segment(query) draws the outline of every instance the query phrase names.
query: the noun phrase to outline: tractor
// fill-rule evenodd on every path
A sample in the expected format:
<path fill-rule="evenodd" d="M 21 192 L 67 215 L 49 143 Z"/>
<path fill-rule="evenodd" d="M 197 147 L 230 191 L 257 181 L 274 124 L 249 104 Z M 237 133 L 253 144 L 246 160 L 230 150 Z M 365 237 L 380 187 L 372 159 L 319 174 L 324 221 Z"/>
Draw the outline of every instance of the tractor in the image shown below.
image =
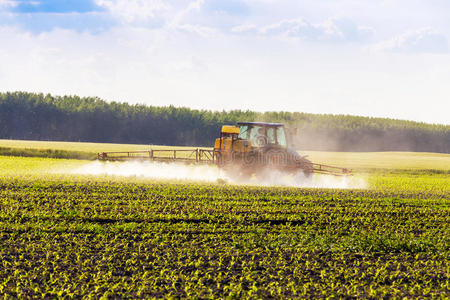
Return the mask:
<path fill-rule="evenodd" d="M 223 170 L 232 178 L 242 180 L 254 177 L 263 178 L 271 171 L 276 171 L 282 174 L 300 175 L 310 179 L 313 173 L 329 174 L 339 176 L 351 175 L 351 171 L 345 168 L 336 167 L 327 165 L 314 163 L 298 153 L 293 146 L 293 137 L 296 133 L 296 129 L 288 129 L 281 123 L 249 122 L 239 122 L 235 125 L 222 125 L 219 137 L 215 140 L 214 148 L 181 148 L 163 149 L 156 147 L 140 151 L 116 152 L 106 152 L 98 153 L 98 160 L 147 160 L 163 162 L 178 162 L 216 165 L 219 169 Z"/>
<path fill-rule="evenodd" d="M 307 177 L 311 177 L 314 171 L 314 166 L 312 162 L 299 154 L 289 146 L 293 144 L 293 139 L 291 135 L 282 123 L 244 122 L 240 122 L 235 126 L 223 126 L 219 138 L 215 140 L 214 153 L 218 166 L 223 169 L 233 177 L 248 178 L 253 175 L 263 178 L 271 171 L 277 170 L 281 173 L 291 174 L 302 173 Z"/>

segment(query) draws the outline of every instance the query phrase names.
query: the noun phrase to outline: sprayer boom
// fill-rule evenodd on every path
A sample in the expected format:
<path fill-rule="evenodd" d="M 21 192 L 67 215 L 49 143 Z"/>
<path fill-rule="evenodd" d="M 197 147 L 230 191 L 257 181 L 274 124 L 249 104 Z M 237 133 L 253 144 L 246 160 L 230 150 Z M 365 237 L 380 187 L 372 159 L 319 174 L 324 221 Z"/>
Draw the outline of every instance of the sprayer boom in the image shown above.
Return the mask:
<path fill-rule="evenodd" d="M 98 154 L 98 160 L 147 160 L 163 162 L 179 162 L 216 165 L 227 172 L 232 177 L 250 177 L 254 174 L 258 176 L 268 170 L 275 170 L 291 174 L 301 172 L 307 176 L 316 173 L 343 176 L 350 175 L 351 171 L 345 168 L 313 163 L 289 147 L 292 139 L 289 133 L 293 133 L 297 130 L 286 130 L 283 123 L 244 122 L 239 122 L 235 125 L 223 125 L 219 138 L 215 139 L 214 149 L 197 148 L 189 149 L 150 149 L 146 151 L 104 152 Z"/>
<path fill-rule="evenodd" d="M 116 161 L 141 160 L 159 162 L 176 162 L 192 164 L 198 164 L 215 165 L 226 170 L 233 169 L 245 169 L 249 172 L 255 173 L 264 168 L 274 167 L 273 163 L 266 164 L 268 160 L 263 157 L 264 154 L 259 156 L 247 157 L 250 160 L 246 163 L 239 159 L 239 152 L 234 155 L 236 161 L 224 161 L 224 154 L 219 151 L 207 149 L 194 148 L 190 149 L 175 150 L 171 149 L 152 149 L 144 151 L 108 152 L 98 153 L 98 160 L 105 161 Z M 344 168 L 322 164 L 312 163 L 305 165 L 305 158 L 294 166 L 285 162 L 284 164 L 279 163 L 275 164 L 275 168 L 280 169 L 288 169 L 291 171 L 300 170 L 307 174 L 325 174 L 337 176 L 345 176 L 352 175 L 351 170 Z M 248 173 L 250 177 L 252 174 Z"/>
<path fill-rule="evenodd" d="M 147 151 L 139 151 L 117 152 L 106 152 L 98 153 L 98 159 L 101 160 L 120 161 L 129 160 L 147 160 L 165 162 L 175 162 L 175 161 L 188 163 L 192 163 L 215 164 L 215 157 L 214 150 L 196 148 L 194 149 L 184 149 L 180 150 L 166 149 L 151 149 Z"/>
<path fill-rule="evenodd" d="M 316 163 L 312 163 L 313 167 L 313 173 L 322 174 L 327 174 L 337 176 L 347 176 L 352 175 L 352 171 L 350 169 L 339 167 L 321 164 Z"/>

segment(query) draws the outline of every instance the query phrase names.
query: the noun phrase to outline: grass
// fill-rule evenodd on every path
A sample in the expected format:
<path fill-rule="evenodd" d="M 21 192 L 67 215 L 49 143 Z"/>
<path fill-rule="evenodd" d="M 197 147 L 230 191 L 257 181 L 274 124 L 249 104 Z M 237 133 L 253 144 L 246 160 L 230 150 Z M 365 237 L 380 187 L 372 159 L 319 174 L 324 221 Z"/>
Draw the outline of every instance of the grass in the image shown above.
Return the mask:
<path fill-rule="evenodd" d="M 450 169 L 450 154 L 406 152 L 333 152 L 311 151 L 301 151 L 299 152 L 306 155 L 314 162 L 345 167 L 356 170 L 400 170 L 408 172 L 422 170 L 435 170 L 448 172 Z M 129 151 L 134 151 L 154 149 L 189 149 L 193 147 L 181 147 L 154 145 L 121 144 L 103 143 L 65 142 L 32 141 L 14 140 L 0 140 L 0 147 L 7 148 L 16 148 L 19 152 L 25 149 L 33 149 L 46 151 L 47 149 L 64 151 L 68 152 L 66 157 L 60 158 L 69 158 L 71 153 L 82 156 L 84 152 L 85 157 L 91 158 L 100 152 Z M 0 155 L 5 155 L 0 149 Z"/>
<path fill-rule="evenodd" d="M 396 170 L 405 170 L 409 171 L 416 170 L 437 170 L 450 171 L 450 154 L 415 152 L 332 152 L 310 151 L 306 151 L 306 153 L 312 161 L 321 162 L 325 164 L 343 165 L 353 169 L 373 169 Z"/>
<path fill-rule="evenodd" d="M 131 144 L 100 143 L 78 142 L 68 142 L 46 141 L 11 140 L 0 139 L 0 147 L 20 148 L 37 149 L 47 149 L 71 151 L 77 151 L 93 153 L 121 151 L 132 151 L 149 150 L 150 148 L 157 149 L 167 148 L 175 150 L 176 149 L 181 149 L 192 148 L 194 147 L 172 146 L 153 145 Z"/>
<path fill-rule="evenodd" d="M 22 148 L 16 148 L 0 147 L 0 155 L 5 156 L 9 156 L 32 157 L 57 158 L 71 159 L 75 159 L 92 160 L 97 158 L 97 154 L 93 153 L 77 151 L 58 150 L 50 149 L 44 149 Z"/>
<path fill-rule="evenodd" d="M 20 177 L 33 175 L 37 177 L 48 176 L 52 174 L 62 173 L 66 173 L 78 167 L 85 165 L 88 161 L 68 159 L 56 159 L 36 157 L 20 157 L 0 156 L 0 176 L 10 177 L 11 176 L 15 176 Z"/>
<path fill-rule="evenodd" d="M 359 179 L 366 181 L 368 189 L 384 191 L 408 191 L 430 193 L 450 193 L 450 175 L 446 173 L 434 173 L 431 169 L 428 173 L 416 174 L 407 172 L 401 173 L 373 172 L 355 173 L 355 181 L 359 182 Z M 76 177 L 85 178 L 82 176 L 78 176 L 72 175 L 73 171 L 84 166 L 89 165 L 89 161 L 66 159 L 55 159 L 35 157 L 20 157 L 0 156 L 0 177 L 11 177 L 46 178 L 51 181 L 54 178 L 66 178 L 70 180 Z M 130 178 L 117 176 L 104 176 L 100 177 L 92 177 L 96 181 L 103 180 L 124 181 L 137 180 L 143 184 L 153 182 L 155 178 L 135 177 Z"/>

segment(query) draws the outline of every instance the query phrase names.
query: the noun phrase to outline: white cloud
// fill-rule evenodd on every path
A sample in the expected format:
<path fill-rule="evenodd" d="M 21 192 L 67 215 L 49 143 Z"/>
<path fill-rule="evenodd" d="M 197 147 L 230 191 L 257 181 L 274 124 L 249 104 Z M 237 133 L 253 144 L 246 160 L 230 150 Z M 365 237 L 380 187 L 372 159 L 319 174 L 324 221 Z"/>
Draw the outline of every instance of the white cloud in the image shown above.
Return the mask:
<path fill-rule="evenodd" d="M 300 38 L 306 40 L 329 41 L 358 41 L 366 38 L 372 35 L 374 30 L 369 27 L 359 26 L 350 20 L 330 18 L 323 22 L 319 23 L 312 23 L 300 18 L 295 19 L 287 19 L 265 26 L 258 27 L 252 24 L 245 24 L 233 27 L 231 31 L 234 33 L 252 33 L 256 32 L 263 35 L 283 36 L 293 38 Z"/>
<path fill-rule="evenodd" d="M 186 74 L 194 72 L 196 73 L 208 70 L 208 64 L 204 61 L 198 57 L 192 56 L 192 57 L 168 63 L 163 69 L 163 73 L 168 76 L 173 76 L 173 74 Z"/>
<path fill-rule="evenodd" d="M 144 22 L 159 20 L 161 27 L 165 30 L 173 32 L 178 31 L 197 34 L 203 37 L 213 36 L 216 31 L 213 27 L 193 23 L 188 17 L 193 13 L 201 10 L 204 0 L 194 0 L 189 2 L 183 6 L 179 5 L 176 7 L 168 4 L 167 0 L 96 0 L 97 4 L 107 9 L 111 15 L 129 25 L 141 25 L 146 23 Z"/>
<path fill-rule="evenodd" d="M 184 8 L 178 11 L 172 19 L 169 24 L 169 27 L 177 27 L 185 17 L 194 11 L 199 11 L 204 3 L 204 0 L 193 0 Z"/>
<path fill-rule="evenodd" d="M 241 24 L 243 25 L 236 26 L 231 29 L 232 32 L 235 33 L 252 33 L 250 34 L 258 33 L 258 27 L 252 24 Z"/>
<path fill-rule="evenodd" d="M 170 5 L 162 0 L 96 0 L 96 4 L 100 6 L 104 7 L 109 10 L 111 14 L 126 22 L 143 21 L 156 17 L 160 14 L 170 9 Z"/>
<path fill-rule="evenodd" d="M 185 32 L 194 33 L 199 35 L 203 37 L 211 37 L 215 35 L 216 31 L 215 29 L 208 27 L 199 25 L 187 24 L 182 24 L 184 25 L 179 25 L 175 28 L 177 29 Z"/>
<path fill-rule="evenodd" d="M 16 5 L 19 4 L 15 1 L 11 0 L 0 0 L 0 13 L 5 12 L 6 12 L 12 7 L 18 6 Z"/>
<path fill-rule="evenodd" d="M 442 34 L 430 28 L 422 28 L 414 31 L 410 31 L 385 41 L 383 41 L 371 47 L 372 50 L 379 51 L 394 52 L 417 53 L 448 53 L 449 50 L 447 38 Z"/>
<path fill-rule="evenodd" d="M 0 0 L 0 7 L 5 6 L 16 6 L 17 4 L 17 2 L 12 0 Z"/>
<path fill-rule="evenodd" d="M 59 94 L 77 94 L 83 96 L 99 96 L 105 99 L 131 102 L 144 101 L 148 104 L 161 105 L 173 103 L 180 93 L 188 93 L 184 96 L 178 96 L 188 100 L 191 87 L 189 82 L 206 72 L 207 67 L 204 50 L 194 50 L 190 45 L 189 34 L 181 30 L 151 29 L 140 27 L 135 29 L 131 26 L 117 27 L 95 34 L 88 32 L 78 32 L 71 30 L 56 29 L 36 35 L 29 33 L 18 27 L 0 26 L 0 92 L 19 90 Z M 184 26 L 185 31 L 207 30 L 193 26 Z M 173 96 L 163 95 L 164 90 Z"/>
<path fill-rule="evenodd" d="M 195 0 L 191 2 L 190 2 L 186 9 L 185 8 L 185 12 L 188 12 L 192 10 L 199 10 L 204 3 L 206 1 L 202 0 Z"/>

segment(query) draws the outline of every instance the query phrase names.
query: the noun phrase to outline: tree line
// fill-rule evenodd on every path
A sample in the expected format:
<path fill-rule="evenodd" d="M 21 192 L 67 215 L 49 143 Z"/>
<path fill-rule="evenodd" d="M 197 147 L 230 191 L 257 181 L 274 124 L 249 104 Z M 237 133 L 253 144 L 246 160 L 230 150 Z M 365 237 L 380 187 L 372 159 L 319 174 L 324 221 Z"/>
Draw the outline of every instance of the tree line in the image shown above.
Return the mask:
<path fill-rule="evenodd" d="M 220 111 L 198 110 L 171 106 L 163 107 L 113 102 L 108 102 L 95 97 L 58 96 L 21 92 L 0 93 L 0 139 L 72 141 L 172 145 L 199 146 L 212 146 L 223 124 L 233 124 L 239 121 L 253 121 L 284 122 L 289 126 L 298 128 L 296 143 L 301 150 L 352 151 L 412 151 L 450 153 L 450 126 L 409 121 L 344 115 L 314 114 L 295 112 L 268 112 L 262 113 L 242 110 Z"/>

